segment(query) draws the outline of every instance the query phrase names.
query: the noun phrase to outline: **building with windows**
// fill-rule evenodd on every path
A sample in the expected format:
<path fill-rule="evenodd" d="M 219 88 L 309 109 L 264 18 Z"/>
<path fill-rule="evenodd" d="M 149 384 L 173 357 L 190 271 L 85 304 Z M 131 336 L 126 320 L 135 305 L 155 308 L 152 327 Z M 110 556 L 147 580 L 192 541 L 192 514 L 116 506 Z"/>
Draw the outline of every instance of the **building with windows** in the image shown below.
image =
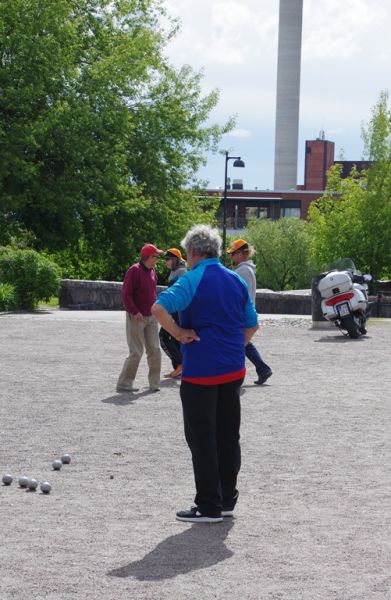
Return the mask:
<path fill-rule="evenodd" d="M 246 189 L 241 179 L 227 180 L 227 230 L 229 234 L 236 235 L 245 228 L 249 219 L 270 219 L 275 220 L 285 217 L 307 218 L 310 204 L 323 196 L 326 185 L 327 171 L 333 164 L 342 164 L 342 176 L 347 177 L 354 165 L 359 170 L 366 169 L 371 163 L 367 161 L 334 161 L 334 142 L 325 140 L 322 131 L 320 137 L 315 140 L 305 141 L 305 148 L 304 185 L 297 185 L 295 189 L 285 190 L 268 190 Z M 206 189 L 207 195 L 217 195 L 222 198 L 224 190 Z"/>

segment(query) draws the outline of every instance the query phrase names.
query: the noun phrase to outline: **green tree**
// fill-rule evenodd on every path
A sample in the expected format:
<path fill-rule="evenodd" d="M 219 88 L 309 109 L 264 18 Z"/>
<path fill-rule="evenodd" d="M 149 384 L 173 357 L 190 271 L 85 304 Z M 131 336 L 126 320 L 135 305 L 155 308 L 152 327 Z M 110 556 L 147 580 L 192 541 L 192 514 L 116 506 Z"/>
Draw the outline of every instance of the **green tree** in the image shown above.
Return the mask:
<path fill-rule="evenodd" d="M 17 249 L 10 247 L 0 247 L 0 282 L 3 284 L 9 284 L 13 289 L 15 307 L 23 309 L 31 309 L 35 308 L 40 300 L 49 301 L 52 296 L 58 294 L 60 279 L 60 270 L 58 266 L 37 252 L 31 249 Z M 8 293 L 13 290 L 8 288 Z"/>
<path fill-rule="evenodd" d="M 310 207 L 309 216 L 311 235 L 311 254 L 319 269 L 326 267 L 331 261 L 345 256 L 351 258 L 359 269 L 370 273 L 376 278 L 391 277 L 391 128 L 390 111 L 388 107 L 388 92 L 382 92 L 378 101 L 373 109 L 370 122 L 361 129 L 364 142 L 365 155 L 372 163 L 368 169 L 360 173 L 354 168 L 348 178 L 342 179 L 340 166 L 333 166 L 328 173 L 327 189 L 324 196 Z"/>
<path fill-rule="evenodd" d="M 245 235 L 246 239 L 254 246 L 256 253 L 256 271 L 258 287 L 268 288 L 277 291 L 308 288 L 311 286 L 311 277 L 313 273 L 309 258 L 309 241 L 308 224 L 304 221 L 294 218 L 283 218 L 277 221 L 267 220 L 254 220 L 249 222 Z"/>
<path fill-rule="evenodd" d="M 0 4 L 0 206 L 0 242 L 9 243 L 11 236 L 30 236 L 36 249 L 45 251 L 56 258 L 72 276 L 120 278 L 136 250 L 147 240 L 162 244 L 177 237 L 191 219 L 211 221 L 214 211 L 204 212 L 195 192 L 183 191 L 195 185 L 195 173 L 204 160 L 204 151 L 215 148 L 222 134 L 231 127 L 231 122 L 221 127 L 204 124 L 219 97 L 215 91 L 203 97 L 200 76 L 188 67 L 174 69 L 164 56 L 165 46 L 177 30 L 177 25 L 167 17 L 160 0 L 4 0 Z"/>
<path fill-rule="evenodd" d="M 17 303 L 15 287 L 13 285 L 5 283 L 0 283 L 0 312 L 13 310 L 17 308 Z"/>

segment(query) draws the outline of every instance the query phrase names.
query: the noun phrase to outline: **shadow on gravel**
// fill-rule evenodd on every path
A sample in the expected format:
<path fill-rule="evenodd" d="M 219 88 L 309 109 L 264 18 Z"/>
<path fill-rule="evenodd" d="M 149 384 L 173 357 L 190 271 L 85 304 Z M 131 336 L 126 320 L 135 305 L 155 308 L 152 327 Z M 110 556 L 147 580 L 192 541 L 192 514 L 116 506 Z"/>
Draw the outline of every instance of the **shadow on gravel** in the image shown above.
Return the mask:
<path fill-rule="evenodd" d="M 141 581 L 154 581 L 172 578 L 176 576 L 212 566 L 233 556 L 233 552 L 227 548 L 224 541 L 234 523 L 234 519 L 225 520 L 220 524 L 197 524 L 192 526 L 179 534 L 171 536 L 161 542 L 149 553 L 140 560 L 132 562 L 119 568 L 108 572 L 109 576 L 124 578 L 133 577 Z"/>
<path fill-rule="evenodd" d="M 324 337 L 320 338 L 317 340 L 315 340 L 315 342 L 320 343 L 350 343 L 363 342 L 365 341 L 365 337 L 360 337 L 356 339 L 353 339 L 347 336 L 345 336 L 339 335 L 341 336 Z"/>
<path fill-rule="evenodd" d="M 132 404 L 136 399 L 138 396 L 137 394 L 128 392 L 130 393 L 118 393 L 112 396 L 105 398 L 101 400 L 103 404 L 104 403 L 113 404 L 119 406 L 126 406 Z"/>
<path fill-rule="evenodd" d="M 0 312 L 0 316 L 15 315 L 43 315 L 52 314 L 53 311 L 49 309 L 35 309 L 33 310 L 25 310 Z"/>
<path fill-rule="evenodd" d="M 102 403 L 106 403 L 113 404 L 119 406 L 124 406 L 132 404 L 136 400 L 140 398 L 151 396 L 158 396 L 159 392 L 154 391 L 147 389 L 143 391 L 125 392 L 117 392 L 115 395 L 102 399 Z M 163 380 L 160 384 L 160 389 L 169 388 L 174 388 L 178 389 L 178 395 L 179 393 L 179 388 L 180 380 L 169 379 Z"/>
<path fill-rule="evenodd" d="M 260 385 L 257 385 L 249 383 L 247 384 L 243 384 L 241 387 L 241 393 L 245 393 L 246 389 L 246 388 L 254 390 L 259 390 L 266 389 L 270 387 L 271 387 L 269 383 L 265 383 Z"/>

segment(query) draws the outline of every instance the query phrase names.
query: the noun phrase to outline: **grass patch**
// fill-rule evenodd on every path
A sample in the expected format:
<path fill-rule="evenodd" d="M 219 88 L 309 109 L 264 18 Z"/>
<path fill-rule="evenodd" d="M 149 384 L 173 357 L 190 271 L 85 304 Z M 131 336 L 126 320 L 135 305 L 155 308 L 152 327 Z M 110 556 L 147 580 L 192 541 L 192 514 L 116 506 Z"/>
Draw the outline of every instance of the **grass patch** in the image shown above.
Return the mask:
<path fill-rule="evenodd" d="M 59 308 L 59 300 L 58 296 L 52 296 L 49 301 L 45 302 L 40 302 L 38 308 L 41 309 L 48 309 Z"/>

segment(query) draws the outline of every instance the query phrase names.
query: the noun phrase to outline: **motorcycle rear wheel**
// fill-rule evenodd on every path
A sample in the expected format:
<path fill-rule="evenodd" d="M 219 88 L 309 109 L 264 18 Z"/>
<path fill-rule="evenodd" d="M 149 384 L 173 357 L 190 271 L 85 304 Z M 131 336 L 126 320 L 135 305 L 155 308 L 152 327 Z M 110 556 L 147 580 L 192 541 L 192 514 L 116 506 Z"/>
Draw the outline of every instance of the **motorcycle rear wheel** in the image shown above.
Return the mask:
<path fill-rule="evenodd" d="M 342 324 L 343 326 L 347 331 L 349 336 L 353 339 L 357 339 L 360 335 L 361 331 L 360 330 L 360 325 L 357 318 L 352 315 L 349 315 L 342 320 Z"/>

